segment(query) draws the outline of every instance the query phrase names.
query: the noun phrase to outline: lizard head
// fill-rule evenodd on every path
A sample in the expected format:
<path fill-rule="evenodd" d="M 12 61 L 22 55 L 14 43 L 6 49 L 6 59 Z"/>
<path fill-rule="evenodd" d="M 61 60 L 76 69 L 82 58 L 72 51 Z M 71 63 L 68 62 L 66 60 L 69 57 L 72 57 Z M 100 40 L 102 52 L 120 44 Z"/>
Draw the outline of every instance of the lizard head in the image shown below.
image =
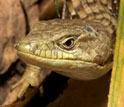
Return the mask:
<path fill-rule="evenodd" d="M 103 26 L 95 22 L 85 21 L 79 20 L 63 20 L 55 19 L 57 20 L 46 21 L 42 21 L 35 24 L 32 28 L 32 29 L 26 37 L 21 41 L 16 46 L 19 57 L 26 63 L 41 67 L 46 69 L 53 70 L 59 73 L 70 77 L 84 80 L 95 79 L 103 75 L 112 68 L 112 63 L 111 59 L 112 53 L 112 44 L 111 35 L 107 32 Z"/>

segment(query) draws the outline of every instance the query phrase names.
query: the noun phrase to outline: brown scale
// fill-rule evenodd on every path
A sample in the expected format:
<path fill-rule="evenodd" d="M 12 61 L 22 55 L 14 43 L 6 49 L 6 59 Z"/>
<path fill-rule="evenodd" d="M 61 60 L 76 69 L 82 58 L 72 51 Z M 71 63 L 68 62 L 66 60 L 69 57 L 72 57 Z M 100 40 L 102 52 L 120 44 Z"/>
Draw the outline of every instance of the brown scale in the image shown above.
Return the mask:
<path fill-rule="evenodd" d="M 67 1 L 67 6 L 69 14 L 71 14 L 68 16 L 71 16 L 71 20 L 73 18 L 79 18 L 88 20 L 92 20 L 96 22 L 99 22 L 104 25 L 102 26 L 105 27 L 107 31 L 111 34 L 116 30 L 112 30 L 115 29 L 116 29 L 117 25 L 117 22 L 113 14 L 112 13 L 112 1 L 110 0 L 67 0 L 66 3 Z"/>

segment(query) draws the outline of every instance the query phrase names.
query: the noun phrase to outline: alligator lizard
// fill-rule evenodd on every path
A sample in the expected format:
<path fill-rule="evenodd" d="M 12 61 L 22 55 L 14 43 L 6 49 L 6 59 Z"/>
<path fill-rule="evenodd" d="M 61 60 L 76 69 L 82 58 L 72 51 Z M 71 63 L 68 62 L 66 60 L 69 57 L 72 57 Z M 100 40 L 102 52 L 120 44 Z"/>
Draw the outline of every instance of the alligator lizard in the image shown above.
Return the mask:
<path fill-rule="evenodd" d="M 113 52 L 114 46 L 113 48 L 114 40 L 115 38 L 113 34 L 115 30 L 117 24 L 116 20 L 109 9 L 106 6 L 106 0 L 77 0 L 77 3 L 73 0 L 72 1 L 72 3 L 68 2 L 69 10 L 71 14 L 71 16 L 73 16 L 72 14 L 77 15 L 77 16 L 82 19 L 57 19 L 46 21 L 41 21 L 36 23 L 31 30 L 27 36 L 21 41 L 16 46 L 19 57 L 26 63 L 31 66 L 32 65 L 37 68 L 39 69 L 41 68 L 51 70 L 63 75 L 73 78 L 74 78 L 82 80 L 86 80 L 95 79 L 100 77 L 110 70 L 112 66 L 112 58 Z M 19 85 L 18 83 L 16 86 Z"/>

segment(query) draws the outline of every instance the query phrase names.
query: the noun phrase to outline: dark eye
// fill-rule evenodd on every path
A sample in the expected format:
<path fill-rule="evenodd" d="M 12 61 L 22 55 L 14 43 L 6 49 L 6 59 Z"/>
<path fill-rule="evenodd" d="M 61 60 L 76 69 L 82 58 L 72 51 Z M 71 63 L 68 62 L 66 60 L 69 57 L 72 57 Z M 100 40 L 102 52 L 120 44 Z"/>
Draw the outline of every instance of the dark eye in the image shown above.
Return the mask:
<path fill-rule="evenodd" d="M 63 44 L 63 47 L 67 49 L 70 49 L 74 47 L 74 39 L 72 38 L 68 38 L 70 39 L 66 39 Z"/>
<path fill-rule="evenodd" d="M 70 46 L 73 44 L 74 40 L 72 39 L 70 39 L 66 41 L 65 44 L 65 45 Z"/>

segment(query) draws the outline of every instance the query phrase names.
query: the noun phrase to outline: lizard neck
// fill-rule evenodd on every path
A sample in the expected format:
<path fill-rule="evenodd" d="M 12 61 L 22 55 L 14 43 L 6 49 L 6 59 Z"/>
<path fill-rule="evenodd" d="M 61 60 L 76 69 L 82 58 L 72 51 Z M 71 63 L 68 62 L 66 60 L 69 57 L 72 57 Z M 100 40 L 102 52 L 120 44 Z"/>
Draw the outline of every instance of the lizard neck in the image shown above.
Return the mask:
<path fill-rule="evenodd" d="M 71 15 L 70 14 L 71 18 L 76 18 L 74 17 L 78 18 L 77 17 L 84 20 L 91 20 L 97 23 L 97 22 L 103 25 L 103 26 L 106 30 L 107 31 L 112 35 L 115 30 L 117 26 L 117 21 L 112 13 L 111 9 L 112 11 L 112 9 L 110 5 L 110 2 L 107 0 L 69 0 L 67 3 L 68 10 Z"/>

